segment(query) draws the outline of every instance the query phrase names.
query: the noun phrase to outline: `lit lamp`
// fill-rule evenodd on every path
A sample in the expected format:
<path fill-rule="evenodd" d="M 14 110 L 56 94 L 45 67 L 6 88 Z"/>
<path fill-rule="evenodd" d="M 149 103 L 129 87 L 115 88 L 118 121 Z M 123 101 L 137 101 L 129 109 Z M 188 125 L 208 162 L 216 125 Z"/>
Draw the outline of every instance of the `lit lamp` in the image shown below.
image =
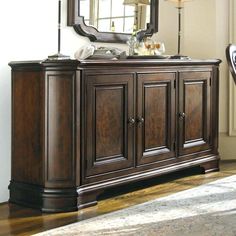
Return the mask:
<path fill-rule="evenodd" d="M 165 0 L 168 1 L 172 2 L 176 4 L 176 8 L 178 9 L 178 54 L 170 57 L 173 59 L 180 59 L 189 58 L 186 56 L 184 56 L 180 54 L 181 44 L 181 13 L 184 3 L 188 1 L 192 1 L 190 0 Z"/>
<path fill-rule="evenodd" d="M 48 60 L 59 60 L 70 59 L 70 57 L 65 55 L 61 54 L 60 49 L 61 51 L 61 0 L 58 0 L 58 52 L 56 54 L 48 56 Z"/>
<path fill-rule="evenodd" d="M 134 6 L 135 10 L 134 11 L 135 15 L 134 24 L 133 30 L 136 31 L 138 30 L 138 7 L 143 5 L 147 5 L 151 4 L 149 2 L 149 0 L 124 0 L 123 4 L 125 5 Z"/>

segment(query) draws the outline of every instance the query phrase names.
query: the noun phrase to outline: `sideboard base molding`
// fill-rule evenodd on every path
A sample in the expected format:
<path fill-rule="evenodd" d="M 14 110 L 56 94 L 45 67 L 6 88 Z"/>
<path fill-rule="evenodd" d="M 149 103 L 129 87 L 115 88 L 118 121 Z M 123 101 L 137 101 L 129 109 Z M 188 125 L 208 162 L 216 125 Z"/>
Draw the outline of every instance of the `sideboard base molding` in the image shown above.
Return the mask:
<path fill-rule="evenodd" d="M 97 197 L 102 194 L 104 190 L 112 187 L 120 186 L 123 184 L 133 183 L 139 181 L 156 177 L 166 174 L 192 167 L 200 166 L 204 169 L 203 173 L 207 173 L 219 170 L 219 156 L 209 156 L 204 158 L 192 161 L 193 162 L 185 162 L 175 165 L 145 172 L 146 173 L 138 173 L 134 175 L 121 178 L 115 180 L 107 181 L 102 183 L 92 184 L 92 185 L 79 188 L 62 189 L 53 189 L 43 188 L 38 186 L 11 181 L 9 186 L 10 192 L 10 198 L 9 202 L 14 203 L 41 210 L 43 212 L 53 213 L 60 212 L 65 212 L 74 211 L 88 207 L 93 206 L 97 204 Z"/>
<path fill-rule="evenodd" d="M 24 206 L 41 210 L 43 212 L 52 212 L 50 213 L 62 212 L 77 211 L 77 194 L 76 189 L 72 188 L 68 189 L 49 189 L 34 185 L 22 183 L 11 181 L 9 187 L 10 193 L 10 197 L 9 202 L 19 204 Z"/>
<path fill-rule="evenodd" d="M 216 171 L 219 171 L 220 170 L 219 165 L 219 161 L 221 159 L 217 159 L 219 160 L 212 161 L 207 162 L 200 165 L 200 167 L 203 169 L 203 173 L 208 173 Z"/>

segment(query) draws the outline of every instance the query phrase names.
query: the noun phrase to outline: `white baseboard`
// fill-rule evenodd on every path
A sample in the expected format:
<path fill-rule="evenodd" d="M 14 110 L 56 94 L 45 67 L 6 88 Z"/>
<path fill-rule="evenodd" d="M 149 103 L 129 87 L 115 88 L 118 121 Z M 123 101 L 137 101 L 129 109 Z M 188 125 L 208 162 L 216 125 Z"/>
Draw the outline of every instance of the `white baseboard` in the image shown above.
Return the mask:
<path fill-rule="evenodd" d="M 226 133 L 220 133 L 219 138 L 219 150 L 220 156 L 222 160 L 236 160 L 236 137 L 234 136 L 230 136 Z"/>

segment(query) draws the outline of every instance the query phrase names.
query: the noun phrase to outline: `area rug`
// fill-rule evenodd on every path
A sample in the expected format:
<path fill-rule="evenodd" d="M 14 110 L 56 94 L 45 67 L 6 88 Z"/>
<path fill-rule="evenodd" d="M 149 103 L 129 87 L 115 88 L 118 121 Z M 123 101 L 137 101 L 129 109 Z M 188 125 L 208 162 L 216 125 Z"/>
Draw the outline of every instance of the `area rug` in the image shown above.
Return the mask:
<path fill-rule="evenodd" d="M 102 235 L 121 236 L 128 236 L 132 235 L 139 236 L 198 236 L 236 236 L 236 175 L 228 177 L 197 187 L 138 205 L 114 212 L 96 217 L 76 223 L 37 234 L 37 236 L 48 236 L 61 235 L 65 236 L 69 235 L 88 236 L 98 236 Z"/>

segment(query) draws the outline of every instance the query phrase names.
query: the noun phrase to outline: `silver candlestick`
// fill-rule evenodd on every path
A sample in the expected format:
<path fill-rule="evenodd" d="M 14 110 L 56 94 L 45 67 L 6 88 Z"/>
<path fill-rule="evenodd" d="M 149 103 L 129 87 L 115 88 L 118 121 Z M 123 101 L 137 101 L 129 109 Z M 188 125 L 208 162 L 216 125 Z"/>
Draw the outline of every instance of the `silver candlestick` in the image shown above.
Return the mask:
<path fill-rule="evenodd" d="M 48 56 L 48 60 L 61 60 L 70 59 L 70 56 L 64 55 L 60 52 L 61 50 L 61 0 L 58 0 L 58 52 L 56 54 Z"/>

